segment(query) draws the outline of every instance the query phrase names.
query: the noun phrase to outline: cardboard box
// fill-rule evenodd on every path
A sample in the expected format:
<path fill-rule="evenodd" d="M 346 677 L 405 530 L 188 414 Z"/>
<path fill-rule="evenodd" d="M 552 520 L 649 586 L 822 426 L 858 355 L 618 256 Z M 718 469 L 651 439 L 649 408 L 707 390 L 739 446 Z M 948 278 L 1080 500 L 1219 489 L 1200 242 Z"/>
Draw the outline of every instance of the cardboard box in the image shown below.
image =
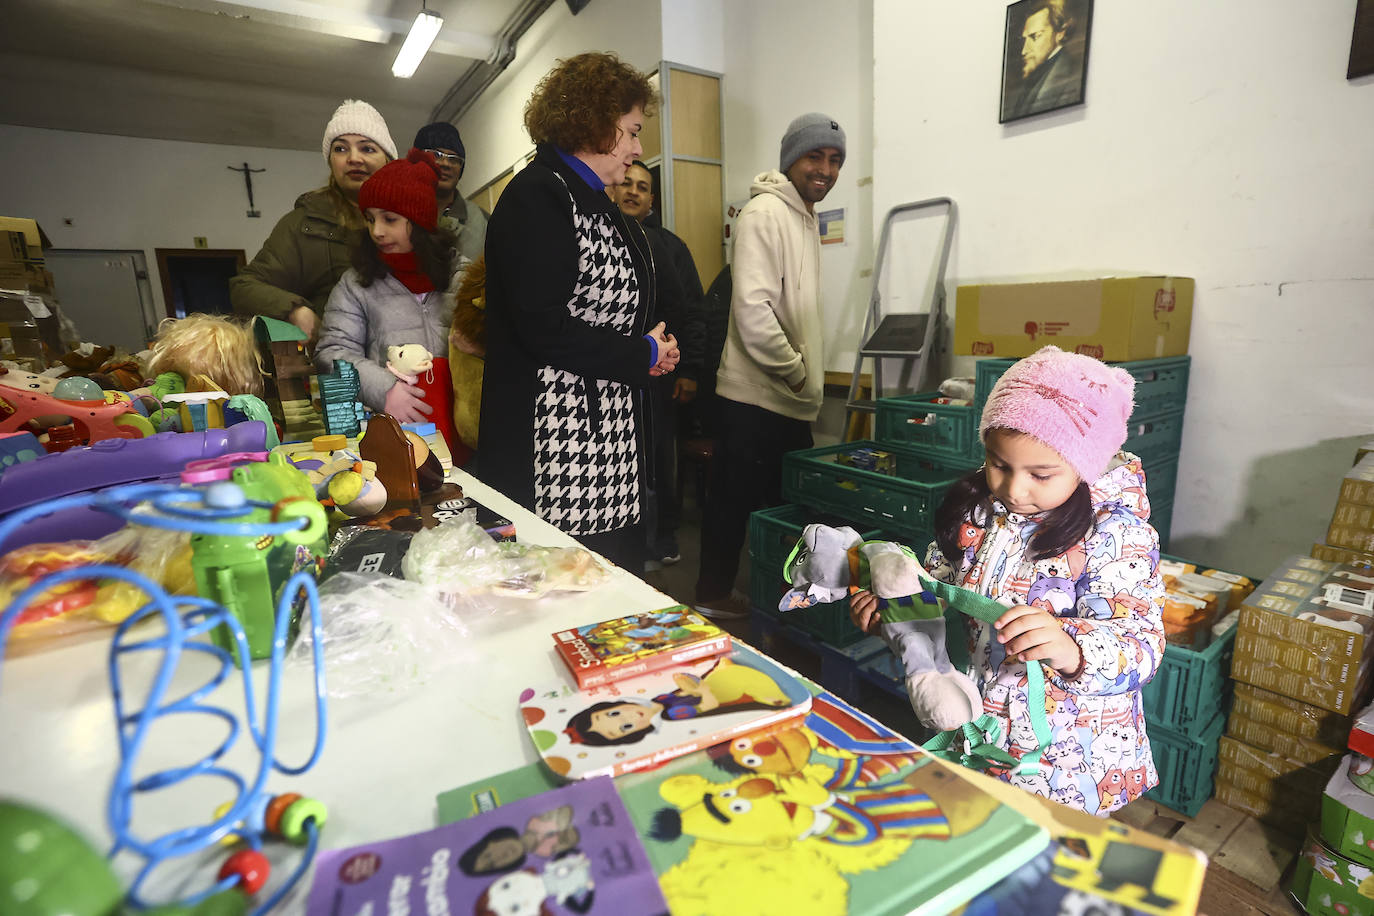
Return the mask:
<path fill-rule="evenodd" d="M 1347 549 L 1366 554 L 1374 554 L 1374 530 L 1358 527 L 1334 524 L 1328 529 L 1327 538 L 1327 543 L 1333 546 Z"/>
<path fill-rule="evenodd" d="M 53 294 L 52 274 L 42 267 L 41 262 L 27 261 L 0 261 L 0 289 Z"/>
<path fill-rule="evenodd" d="M 1347 548 L 1334 546 L 1322 543 L 1314 543 L 1311 553 L 1312 557 L 1323 561 L 1340 564 L 1348 564 L 1358 566 L 1374 566 L 1374 553 L 1364 553 Z"/>
<path fill-rule="evenodd" d="M 1338 506 L 1343 504 L 1374 507 L 1374 455 L 1366 455 L 1343 478 L 1338 497 Z"/>
<path fill-rule="evenodd" d="M 1226 735 L 1257 749 L 1268 751 L 1302 764 L 1320 764 L 1338 760 L 1347 752 L 1338 744 L 1328 744 L 1314 738 L 1299 736 L 1280 728 L 1255 720 L 1233 708 L 1228 721 Z"/>
<path fill-rule="evenodd" d="M 1290 557 L 1243 603 L 1231 673 L 1234 679 L 1340 713 L 1348 713 L 1361 705 L 1369 673 L 1366 654 L 1374 643 L 1374 584 L 1363 567 L 1324 563 L 1305 556 Z"/>
<path fill-rule="evenodd" d="M 1327 847 L 1348 858 L 1368 866 L 1374 866 L 1374 797 L 1352 781 L 1351 774 L 1357 771 L 1368 776 L 1372 760 L 1352 753 L 1344 758 L 1341 765 L 1329 779 L 1323 793 L 1321 807 L 1321 838 Z"/>
<path fill-rule="evenodd" d="M 1309 740 L 1339 748 L 1346 746 L 1353 716 L 1343 715 L 1238 681 L 1234 686 L 1232 705 L 1232 721 L 1238 716 L 1288 734 L 1299 740 Z"/>
<path fill-rule="evenodd" d="M 1126 361 L 1185 355 L 1188 350 L 1194 287 L 1193 279 L 1157 276 L 1032 283 L 958 286 L 956 301 L 954 354 L 987 357 L 1022 357 L 1049 344 L 1109 361 Z"/>
<path fill-rule="evenodd" d="M 26 253 L 23 259 L 32 260 L 43 258 L 43 253 L 46 248 L 51 247 L 51 243 L 35 220 L 26 218 L 6 217 L 0 216 L 0 232 L 17 232 L 23 236 Z"/>
<path fill-rule="evenodd" d="M 1309 831 L 1289 886 L 1292 895 L 1310 916 L 1371 916 L 1374 912 L 1374 879 L 1369 868 L 1343 856 L 1323 843 L 1320 837 Z"/>
<path fill-rule="evenodd" d="M 1259 797 L 1272 800 L 1280 795 L 1288 795 L 1312 800 L 1314 804 L 1321 795 L 1332 774 L 1340 767 L 1343 757 L 1334 755 L 1316 763 L 1306 763 L 1252 746 L 1231 736 L 1223 736 L 1218 744 L 1219 773 L 1224 769 L 1227 773 L 1227 783 L 1250 792 Z"/>
<path fill-rule="evenodd" d="M 10 230 L 0 230 L 0 261 L 26 260 L 30 258 L 25 235 L 21 232 Z"/>

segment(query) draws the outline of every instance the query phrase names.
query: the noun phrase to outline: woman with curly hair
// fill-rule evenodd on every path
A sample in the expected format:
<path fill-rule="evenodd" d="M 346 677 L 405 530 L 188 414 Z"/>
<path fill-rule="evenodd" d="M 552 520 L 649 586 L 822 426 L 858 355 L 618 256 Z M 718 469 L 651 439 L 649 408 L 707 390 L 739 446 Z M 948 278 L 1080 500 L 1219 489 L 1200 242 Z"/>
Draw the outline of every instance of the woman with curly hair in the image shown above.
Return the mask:
<path fill-rule="evenodd" d="M 537 148 L 535 159 L 508 183 L 490 219 L 486 243 L 486 355 L 480 417 L 477 475 L 592 549 L 638 576 L 642 572 L 645 552 L 640 498 L 645 482 L 645 387 L 651 378 L 673 370 L 679 357 L 676 341 L 661 322 L 650 327 L 655 285 L 654 266 L 646 237 L 636 221 L 625 218 L 606 194 L 643 150 L 637 136 L 657 97 L 645 76 L 610 54 L 586 53 L 561 61 L 540 83 L 525 108 L 524 123 Z"/>

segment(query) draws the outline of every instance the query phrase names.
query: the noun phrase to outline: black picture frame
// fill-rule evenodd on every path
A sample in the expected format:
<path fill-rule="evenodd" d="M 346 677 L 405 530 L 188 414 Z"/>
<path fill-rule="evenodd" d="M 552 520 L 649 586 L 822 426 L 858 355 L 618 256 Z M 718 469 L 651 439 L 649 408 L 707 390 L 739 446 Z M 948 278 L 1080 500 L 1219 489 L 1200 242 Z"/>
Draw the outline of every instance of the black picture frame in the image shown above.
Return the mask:
<path fill-rule="evenodd" d="M 1018 0 L 1007 7 L 999 119 L 1002 124 L 1080 104 L 1084 102 L 1093 0 Z M 1032 62 L 1036 63 L 1030 71 L 1024 69 Z"/>
<path fill-rule="evenodd" d="M 1350 53 L 1347 74 L 1347 79 L 1352 79 L 1374 73 L 1374 0 L 1358 0 L 1354 20 Z"/>

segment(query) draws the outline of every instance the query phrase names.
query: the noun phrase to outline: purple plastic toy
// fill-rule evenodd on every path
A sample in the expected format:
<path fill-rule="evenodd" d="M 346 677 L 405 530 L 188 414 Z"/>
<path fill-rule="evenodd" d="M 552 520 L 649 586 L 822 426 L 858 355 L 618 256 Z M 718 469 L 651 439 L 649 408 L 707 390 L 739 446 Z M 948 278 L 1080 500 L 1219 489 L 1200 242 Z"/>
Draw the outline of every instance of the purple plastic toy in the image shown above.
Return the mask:
<path fill-rule="evenodd" d="M 79 492 L 101 490 L 114 486 L 138 482 L 180 483 L 180 471 L 190 462 L 238 452 L 265 452 L 266 426 L 262 421 L 250 421 L 227 428 L 187 433 L 164 432 L 142 439 L 117 438 L 98 441 L 89 447 L 71 449 L 10 467 L 0 479 L 0 517 L 34 504 Z M 0 554 L 33 543 L 99 538 L 121 528 L 125 522 L 115 515 L 85 506 L 61 511 L 32 520 L 0 546 Z"/>

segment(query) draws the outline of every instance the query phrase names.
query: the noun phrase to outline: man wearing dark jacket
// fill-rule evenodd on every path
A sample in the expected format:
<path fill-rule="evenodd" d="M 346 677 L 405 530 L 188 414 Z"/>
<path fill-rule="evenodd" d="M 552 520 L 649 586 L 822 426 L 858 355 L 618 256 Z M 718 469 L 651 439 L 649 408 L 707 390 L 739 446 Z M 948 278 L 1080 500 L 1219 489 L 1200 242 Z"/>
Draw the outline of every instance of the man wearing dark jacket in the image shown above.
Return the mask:
<path fill-rule="evenodd" d="M 670 332 L 677 336 L 682 356 L 674 376 L 663 376 L 650 386 L 652 406 L 650 416 L 655 462 L 654 486 L 646 523 L 648 570 L 680 561 L 676 533 L 680 520 L 676 487 L 678 405 L 692 401 L 696 394 L 704 344 L 704 328 L 700 308 L 704 294 L 695 264 L 687 245 L 669 230 L 646 222 L 655 201 L 652 173 L 637 159 L 619 186 L 608 189 L 624 215 L 638 221 L 648 238 L 657 270 L 658 288 L 654 321 L 665 321 Z"/>

